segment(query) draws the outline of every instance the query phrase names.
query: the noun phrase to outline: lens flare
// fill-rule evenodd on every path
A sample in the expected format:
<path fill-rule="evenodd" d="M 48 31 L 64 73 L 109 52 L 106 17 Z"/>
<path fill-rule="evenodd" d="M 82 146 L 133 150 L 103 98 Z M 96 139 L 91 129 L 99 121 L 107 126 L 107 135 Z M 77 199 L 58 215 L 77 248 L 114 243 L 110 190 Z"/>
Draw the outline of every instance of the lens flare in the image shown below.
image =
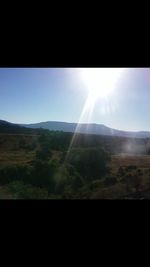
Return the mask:
<path fill-rule="evenodd" d="M 104 105 L 101 107 L 104 109 L 104 113 L 109 112 L 111 108 L 107 105 L 107 100 L 111 95 L 117 87 L 117 83 L 124 69 L 122 68 L 81 68 L 83 69 L 79 69 L 80 77 L 86 86 L 88 91 L 88 96 L 82 111 L 75 131 L 68 149 L 67 155 L 65 161 L 69 156 L 70 152 L 74 144 L 77 137 L 77 133 L 81 132 L 80 131 L 81 124 L 85 121 L 87 122 L 85 123 L 90 123 L 91 118 L 95 105 L 97 98 L 101 98 Z M 87 134 L 88 132 L 88 126 L 87 128 Z"/>

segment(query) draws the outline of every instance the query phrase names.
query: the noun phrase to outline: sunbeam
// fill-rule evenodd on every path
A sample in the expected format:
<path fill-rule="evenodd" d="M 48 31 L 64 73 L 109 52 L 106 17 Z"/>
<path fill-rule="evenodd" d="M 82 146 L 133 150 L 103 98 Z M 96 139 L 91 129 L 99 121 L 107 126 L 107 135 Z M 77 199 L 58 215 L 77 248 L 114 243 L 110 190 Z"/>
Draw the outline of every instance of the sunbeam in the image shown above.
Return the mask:
<path fill-rule="evenodd" d="M 66 161 L 67 161 L 69 154 L 77 137 L 76 135 L 80 132 L 80 128 L 82 127 L 82 124 L 85 118 L 87 122 L 87 126 L 86 130 L 88 133 L 88 124 L 90 121 L 94 107 L 95 103 L 95 98 L 91 99 L 91 95 L 90 97 L 89 95 L 86 101 L 80 117 L 74 133 L 72 139 L 70 143 L 70 146 L 69 146 L 65 160 Z"/>
<path fill-rule="evenodd" d="M 122 68 L 92 68 L 94 69 L 88 68 L 86 69 L 82 68 L 84 69 L 80 69 L 80 73 L 82 81 L 84 82 L 87 88 L 88 92 L 88 96 L 84 106 L 80 117 L 73 136 L 69 147 L 67 153 L 65 160 L 67 160 L 70 152 L 72 148 L 77 137 L 77 133 L 80 133 L 80 130 L 84 121 L 88 124 L 86 130 L 88 134 L 88 125 L 91 121 L 91 117 L 95 106 L 96 101 L 101 98 L 101 103 L 103 103 L 101 106 L 101 112 L 104 116 L 106 112 L 107 113 L 111 112 L 112 109 L 110 105 L 108 105 L 109 101 L 108 101 L 110 97 L 114 91 L 117 87 L 117 83 L 124 69 Z"/>

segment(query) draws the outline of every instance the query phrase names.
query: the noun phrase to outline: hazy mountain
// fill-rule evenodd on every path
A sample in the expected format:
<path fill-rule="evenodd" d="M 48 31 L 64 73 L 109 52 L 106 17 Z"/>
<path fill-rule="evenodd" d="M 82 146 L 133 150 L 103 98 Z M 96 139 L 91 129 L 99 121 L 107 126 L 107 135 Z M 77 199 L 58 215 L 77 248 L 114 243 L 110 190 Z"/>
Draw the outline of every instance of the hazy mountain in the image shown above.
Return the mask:
<path fill-rule="evenodd" d="M 24 126 L 12 123 L 2 120 L 0 120 L 0 133 L 3 134 L 3 133 L 10 134 L 40 134 L 42 132 L 46 132 L 46 130 L 42 129 L 33 129 L 26 127 L 24 127 Z"/>
<path fill-rule="evenodd" d="M 30 124 L 16 124 L 8 122 L 4 120 L 0 120 L 0 133 L 29 133 L 39 133 L 45 129 L 53 131 L 73 132 L 88 134 L 104 135 L 109 136 L 129 137 L 140 138 L 150 138 L 150 132 L 148 131 L 130 132 L 126 131 L 122 131 L 115 129 L 110 128 L 102 124 L 82 124 L 72 123 L 60 122 L 50 121 L 38 123 Z"/>
<path fill-rule="evenodd" d="M 118 130 L 110 128 L 102 124 L 86 124 L 68 123 L 64 122 L 46 121 L 48 122 L 43 122 L 31 124 L 23 124 L 22 126 L 35 129 L 37 128 L 41 128 L 50 130 L 55 131 L 71 132 L 75 132 L 75 131 L 79 133 L 90 134 L 102 135 L 115 136 L 130 137 L 145 138 L 149 138 L 150 136 L 150 132 L 146 131 L 133 132 L 123 131 Z"/>
<path fill-rule="evenodd" d="M 12 133 L 19 131 L 21 128 L 25 128 L 20 126 L 20 125 L 15 124 L 2 120 L 0 120 L 0 133 L 4 133 L 3 132 L 5 133 L 10 131 Z"/>

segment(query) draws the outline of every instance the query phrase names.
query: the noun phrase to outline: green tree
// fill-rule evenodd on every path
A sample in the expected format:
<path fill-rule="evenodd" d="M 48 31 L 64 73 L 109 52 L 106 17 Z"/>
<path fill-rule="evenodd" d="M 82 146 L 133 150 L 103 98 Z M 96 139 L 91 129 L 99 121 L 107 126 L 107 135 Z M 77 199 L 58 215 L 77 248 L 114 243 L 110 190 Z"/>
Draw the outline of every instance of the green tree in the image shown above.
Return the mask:
<path fill-rule="evenodd" d="M 49 162 L 51 163 L 45 161 L 37 160 L 34 165 L 32 171 L 31 177 L 31 181 L 32 185 L 42 187 L 47 187 L 49 192 L 54 192 L 55 183 L 54 176 L 56 170 L 56 166 L 53 162 Z"/>
<path fill-rule="evenodd" d="M 96 148 L 86 148 L 82 149 L 76 149 L 72 150 L 69 156 L 68 160 L 70 164 L 74 166 L 79 174 L 84 177 L 84 179 L 88 182 L 92 181 L 93 180 L 99 179 L 104 176 L 107 172 L 107 163 L 108 163 L 110 159 L 110 155 L 104 149 Z"/>
<path fill-rule="evenodd" d="M 47 146 L 43 146 L 42 148 L 36 151 L 36 159 L 39 160 L 43 160 L 44 161 L 50 159 L 52 155 L 52 153 Z"/>

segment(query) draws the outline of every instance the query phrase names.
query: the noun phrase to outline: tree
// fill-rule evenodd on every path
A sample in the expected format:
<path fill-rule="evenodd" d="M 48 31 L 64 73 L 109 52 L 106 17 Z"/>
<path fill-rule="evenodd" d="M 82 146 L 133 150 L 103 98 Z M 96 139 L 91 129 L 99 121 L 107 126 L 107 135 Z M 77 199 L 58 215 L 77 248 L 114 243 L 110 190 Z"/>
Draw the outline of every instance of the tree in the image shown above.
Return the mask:
<path fill-rule="evenodd" d="M 50 163 L 45 161 L 37 160 L 34 165 L 33 168 L 31 176 L 31 181 L 32 185 L 42 187 L 46 187 L 50 193 L 54 192 L 55 183 L 54 176 L 56 170 L 56 166 L 50 162 Z"/>
<path fill-rule="evenodd" d="M 93 180 L 99 179 L 104 176 L 107 172 L 107 163 L 108 163 L 110 159 L 110 155 L 104 149 L 96 148 L 87 148 L 83 149 L 74 149 L 70 154 L 68 159 L 69 163 L 73 165 L 76 169 L 79 174 L 84 177 L 85 181 L 88 182 L 92 181 Z"/>
<path fill-rule="evenodd" d="M 31 167 L 26 165 L 21 165 L 16 166 L 8 166 L 1 169 L 0 170 L 0 184 L 7 184 L 14 181 L 23 181 L 24 183 L 28 183 L 30 181 L 31 177 Z"/>
<path fill-rule="evenodd" d="M 36 151 L 36 159 L 39 160 L 43 160 L 44 161 L 49 159 L 50 157 L 51 159 L 52 153 L 47 146 L 45 146 L 40 149 Z"/>

